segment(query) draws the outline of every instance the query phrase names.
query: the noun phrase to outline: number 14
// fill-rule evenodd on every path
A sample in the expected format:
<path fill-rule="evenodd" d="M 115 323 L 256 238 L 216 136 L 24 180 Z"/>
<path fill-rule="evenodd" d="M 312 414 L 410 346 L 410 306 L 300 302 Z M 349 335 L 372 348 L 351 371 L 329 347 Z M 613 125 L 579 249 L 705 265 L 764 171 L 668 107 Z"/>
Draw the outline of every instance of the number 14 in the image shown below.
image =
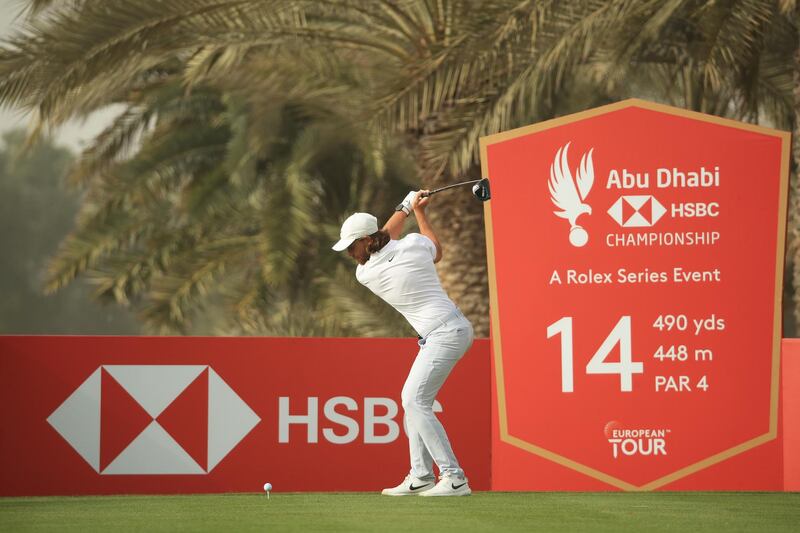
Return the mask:
<path fill-rule="evenodd" d="M 631 333 L 631 316 L 623 316 L 600 346 L 586 366 L 586 374 L 620 374 L 620 389 L 623 393 L 632 391 L 632 374 L 643 374 L 643 362 L 632 362 Z M 561 350 L 562 392 L 573 392 L 573 344 L 572 317 L 564 317 L 547 327 L 547 335 L 549 339 L 556 335 L 561 335 Z M 605 360 L 617 343 L 620 347 L 620 362 L 606 362 Z"/>

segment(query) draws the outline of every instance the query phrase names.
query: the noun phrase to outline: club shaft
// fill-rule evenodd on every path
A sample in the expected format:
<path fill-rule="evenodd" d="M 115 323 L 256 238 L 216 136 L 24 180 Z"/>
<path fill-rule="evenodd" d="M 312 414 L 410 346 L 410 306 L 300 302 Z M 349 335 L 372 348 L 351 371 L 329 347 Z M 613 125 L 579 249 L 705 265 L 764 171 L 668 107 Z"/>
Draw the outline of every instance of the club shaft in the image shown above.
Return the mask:
<path fill-rule="evenodd" d="M 473 184 L 477 183 L 481 181 L 481 179 L 467 181 L 449 185 L 439 188 L 432 190 L 425 196 L 429 196 L 436 193 L 449 189 L 456 187 Z"/>

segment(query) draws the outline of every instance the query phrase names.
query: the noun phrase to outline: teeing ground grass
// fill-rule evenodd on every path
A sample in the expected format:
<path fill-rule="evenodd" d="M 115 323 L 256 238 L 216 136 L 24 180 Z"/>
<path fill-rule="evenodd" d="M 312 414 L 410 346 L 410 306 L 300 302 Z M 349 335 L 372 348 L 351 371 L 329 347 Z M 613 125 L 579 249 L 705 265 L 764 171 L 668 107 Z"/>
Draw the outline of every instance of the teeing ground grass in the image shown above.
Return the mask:
<path fill-rule="evenodd" d="M 336 531 L 349 532 L 368 531 L 413 533 L 419 531 L 435 533 L 442 531 L 473 532 L 601 531 L 614 532 L 672 531 L 684 533 L 699 531 L 800 532 L 800 493 L 700 493 L 696 492 L 618 493 L 524 493 L 478 492 L 469 497 L 449 498 L 387 497 L 372 493 L 273 493 L 269 501 L 264 494 L 237 494 L 217 495 L 0 498 L 0 532 L 32 531 L 85 532 L 94 531 L 243 531 L 280 532 Z"/>

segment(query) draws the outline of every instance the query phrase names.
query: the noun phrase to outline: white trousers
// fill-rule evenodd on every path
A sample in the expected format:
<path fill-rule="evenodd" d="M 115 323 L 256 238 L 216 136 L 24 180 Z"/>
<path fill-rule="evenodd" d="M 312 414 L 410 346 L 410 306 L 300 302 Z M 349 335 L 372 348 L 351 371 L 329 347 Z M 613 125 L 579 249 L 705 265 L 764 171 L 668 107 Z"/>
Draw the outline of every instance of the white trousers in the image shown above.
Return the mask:
<path fill-rule="evenodd" d="M 464 475 L 455 456 L 443 426 L 433 412 L 433 401 L 453 368 L 473 342 L 474 336 L 472 324 L 459 312 L 419 342 L 420 349 L 410 371 L 402 391 L 401 398 L 405 414 L 410 453 L 411 475 L 420 478 L 429 478 L 434 475 L 433 462 L 438 466 L 440 475 Z"/>

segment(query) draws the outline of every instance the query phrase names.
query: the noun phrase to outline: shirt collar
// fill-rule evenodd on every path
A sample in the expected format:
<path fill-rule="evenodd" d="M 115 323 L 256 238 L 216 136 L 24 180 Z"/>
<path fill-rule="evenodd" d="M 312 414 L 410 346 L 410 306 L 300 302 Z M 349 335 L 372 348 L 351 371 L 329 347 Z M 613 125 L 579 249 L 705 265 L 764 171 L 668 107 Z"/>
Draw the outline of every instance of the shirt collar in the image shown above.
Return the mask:
<path fill-rule="evenodd" d="M 371 254 L 371 257 L 381 257 L 388 252 L 392 251 L 397 246 L 398 242 L 397 240 L 390 240 L 382 249 L 378 251 Z"/>

